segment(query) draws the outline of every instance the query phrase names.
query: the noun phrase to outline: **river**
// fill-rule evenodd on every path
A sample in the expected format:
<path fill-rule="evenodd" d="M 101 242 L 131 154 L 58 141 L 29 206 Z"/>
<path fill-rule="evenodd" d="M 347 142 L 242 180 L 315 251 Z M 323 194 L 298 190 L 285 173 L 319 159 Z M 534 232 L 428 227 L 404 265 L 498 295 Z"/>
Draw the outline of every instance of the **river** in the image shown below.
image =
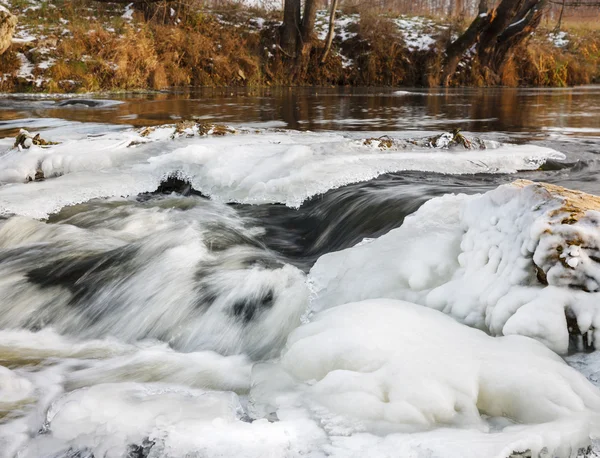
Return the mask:
<path fill-rule="evenodd" d="M 546 201 L 506 185 L 518 179 L 540 181 L 599 195 L 600 85 L 559 89 L 390 89 L 386 88 L 210 89 L 166 93 L 81 96 L 8 95 L 0 98 L 0 397 L 0 458 L 89 458 L 365 456 L 506 457 L 530 450 L 533 456 L 593 456 L 600 427 L 599 358 L 592 351 L 600 321 L 597 306 L 595 213 L 570 228 L 580 236 L 582 255 L 569 244 L 565 265 L 578 256 L 579 279 L 546 268 L 543 286 L 535 275 L 545 238 L 538 225 L 552 223 Z M 14 138 L 22 128 L 58 144 L 14 149 Z M 458 128 L 475 148 L 447 147 L 440 135 Z M 569 337 L 563 310 L 573 315 L 585 339 L 584 348 Z M 173 125 L 192 118 L 199 124 Z M 221 131 L 210 123 L 232 126 Z"/>

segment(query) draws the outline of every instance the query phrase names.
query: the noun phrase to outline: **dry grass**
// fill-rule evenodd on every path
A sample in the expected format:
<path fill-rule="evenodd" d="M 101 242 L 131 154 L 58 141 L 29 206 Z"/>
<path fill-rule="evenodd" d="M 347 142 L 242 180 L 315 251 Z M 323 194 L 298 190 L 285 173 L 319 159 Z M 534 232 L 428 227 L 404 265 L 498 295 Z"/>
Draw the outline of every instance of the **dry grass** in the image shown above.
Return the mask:
<path fill-rule="evenodd" d="M 437 51 L 409 51 L 393 21 L 388 16 L 363 7 L 358 3 L 353 7 L 346 7 L 348 13 L 360 13 L 360 21 L 349 30 L 357 35 L 345 42 L 335 39 L 332 51 L 324 63 L 320 62 L 323 43 L 315 38 L 306 71 L 293 71 L 293 61 L 278 48 L 277 13 L 231 7 L 209 14 L 201 9 L 191 9 L 178 4 L 176 16 L 159 4 L 151 15 L 154 19 L 147 22 L 141 12 L 136 13 L 131 23 L 122 18 L 123 5 L 101 4 L 88 0 L 58 1 L 40 3 L 42 10 L 24 12 L 20 19 L 47 37 L 33 45 L 18 45 L 0 57 L 0 72 L 5 76 L 0 82 L 0 90 L 42 90 L 52 92 L 151 89 L 184 86 L 353 85 L 433 86 L 439 84 L 444 48 L 453 34 L 465 29 L 469 22 L 457 16 L 439 39 Z M 562 86 L 600 81 L 600 21 L 569 20 L 563 22 L 571 40 L 567 48 L 555 48 L 546 38 L 551 28 L 542 30 L 507 63 L 501 76 L 501 84 L 508 86 L 530 85 L 543 86 Z M 48 81 L 37 89 L 16 77 L 21 64 L 16 52 L 22 52 L 34 64 L 51 57 L 56 61 L 48 70 L 35 70 Z M 491 81 L 490 76 L 473 60 L 464 62 L 452 81 L 457 85 L 485 86 Z M 258 33 L 253 19 L 258 16 L 268 19 L 264 28 Z M 23 3 L 23 10 L 28 4 L 23 0 L 14 0 L 13 4 Z M 353 62 L 351 66 L 341 58 L 340 53 Z M 41 49 L 52 49 L 50 55 Z"/>

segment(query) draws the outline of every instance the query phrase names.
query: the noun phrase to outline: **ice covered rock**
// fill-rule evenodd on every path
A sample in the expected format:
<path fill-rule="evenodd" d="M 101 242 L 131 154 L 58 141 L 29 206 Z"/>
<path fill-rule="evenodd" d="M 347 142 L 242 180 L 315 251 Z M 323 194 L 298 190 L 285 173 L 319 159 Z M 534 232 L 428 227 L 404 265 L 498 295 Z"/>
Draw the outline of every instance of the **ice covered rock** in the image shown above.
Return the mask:
<path fill-rule="evenodd" d="M 0 5 L 0 55 L 4 53 L 10 46 L 12 42 L 12 38 L 16 28 L 17 22 L 17 17 L 11 14 L 4 6 Z"/>
<path fill-rule="evenodd" d="M 590 349 L 599 337 L 600 321 L 600 198 L 551 185 L 519 180 L 482 195 L 448 195 L 430 200 L 406 220 L 403 225 L 369 244 L 326 255 L 318 260 L 310 274 L 316 293 L 313 306 L 317 310 L 355 300 L 382 297 L 410 300 L 448 313 L 463 323 L 486 330 L 494 335 L 520 334 L 534 337 L 559 353 L 565 353 L 570 349 Z"/>
<path fill-rule="evenodd" d="M 466 150 L 477 149 L 482 150 L 487 148 L 485 141 L 478 137 L 472 137 L 468 138 L 460 132 L 458 128 L 450 132 L 446 132 L 433 137 L 423 138 L 395 139 L 386 135 L 379 137 L 370 137 L 361 141 L 362 145 L 383 150 L 395 148 L 396 149 L 403 149 L 415 147 L 442 149 L 444 150 L 457 148 Z M 491 142 L 492 146 L 495 143 Z"/>
<path fill-rule="evenodd" d="M 357 135 L 334 132 L 306 132 L 238 127 L 234 130 L 228 127 L 197 122 L 192 128 L 183 124 L 179 134 L 175 124 L 143 129 L 117 129 L 108 132 L 100 125 L 91 136 L 77 134 L 78 124 L 48 134 L 62 143 L 48 148 L 31 148 L 24 154 L 13 150 L 0 157 L 0 182 L 22 183 L 24 177 L 34 177 L 38 167 L 46 178 L 59 177 L 34 186 L 13 186 L 0 188 L 0 214 L 16 214 L 43 218 L 65 206 L 100 197 L 129 196 L 156 190 L 165 177 L 175 175 L 187 181 L 197 191 L 216 200 L 251 204 L 280 203 L 297 208 L 308 198 L 347 184 L 371 179 L 385 173 L 404 171 L 420 171 L 450 174 L 511 173 L 521 170 L 536 170 L 549 159 L 562 160 L 566 157 L 557 151 L 536 145 L 504 145 L 487 143 L 488 149 L 484 151 L 457 150 L 435 149 L 410 143 L 394 136 L 392 149 L 364 145 Z M 401 151 L 395 146 L 401 144 L 405 145 Z"/>
<path fill-rule="evenodd" d="M 14 147 L 22 149 L 29 149 L 32 145 L 41 146 L 47 146 L 56 145 L 59 143 L 50 141 L 43 139 L 39 133 L 33 135 L 25 129 L 20 129 L 19 134 L 15 137 Z"/>
<path fill-rule="evenodd" d="M 146 142 L 185 137 L 190 138 L 196 136 L 206 136 L 208 135 L 221 136 L 229 134 L 234 134 L 238 131 L 232 127 L 220 124 L 206 123 L 193 120 L 181 120 L 175 124 L 167 124 L 159 126 L 153 126 L 141 128 L 137 131 L 140 137 L 131 141 L 129 146 L 135 146 Z"/>
<path fill-rule="evenodd" d="M 521 336 L 493 338 L 478 330 L 464 326 L 441 313 L 408 302 L 385 299 L 377 299 L 338 306 L 314 315 L 312 321 L 292 331 L 280 362 L 271 364 L 256 365 L 253 370 L 253 387 L 251 393 L 256 415 L 275 415 L 280 418 L 310 418 L 327 432 L 336 451 L 333 456 L 380 456 L 507 457 L 516 452 L 530 452 L 530 456 L 569 456 L 579 448 L 585 449 L 599 432 L 600 392 L 583 376 L 538 342 Z M 342 449 L 353 445 L 354 454 L 342 453 Z M 397 452 L 389 455 L 382 453 L 381 447 Z"/>

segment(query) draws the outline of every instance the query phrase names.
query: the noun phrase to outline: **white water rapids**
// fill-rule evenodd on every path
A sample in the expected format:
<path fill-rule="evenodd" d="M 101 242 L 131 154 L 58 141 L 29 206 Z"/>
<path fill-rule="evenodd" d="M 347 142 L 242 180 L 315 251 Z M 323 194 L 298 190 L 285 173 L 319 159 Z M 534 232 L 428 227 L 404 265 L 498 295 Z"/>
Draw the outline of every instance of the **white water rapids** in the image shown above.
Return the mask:
<path fill-rule="evenodd" d="M 588 348 L 600 339 L 599 284 L 600 214 L 591 211 L 566 234 L 546 232 L 560 203 L 540 196 L 535 187 L 504 186 L 471 196 L 450 193 L 430 199 L 402 223 L 397 214 L 373 209 L 392 198 L 414 199 L 412 195 L 389 184 L 403 174 L 417 194 L 426 181 L 455 177 L 502 177 L 507 183 L 524 171 L 532 176 L 545 162 L 570 159 L 556 150 L 534 144 L 516 145 L 487 140 L 482 151 L 423 144 L 412 140 L 432 137 L 437 132 L 307 132 L 239 126 L 223 135 L 167 126 L 147 131 L 110 125 L 46 120 L 43 137 L 60 144 L 13 149 L 13 137 L 0 140 L 0 314 L 0 458 L 368 457 L 562 457 L 595 456 L 594 441 L 600 435 L 600 398 L 597 353 L 576 353 L 563 360 L 573 342 L 565 312 L 571 313 Z M 548 253 L 577 235 L 582 250 L 568 246 L 564 263 L 554 264 Z M 545 271 L 548 284 L 539 284 L 533 263 Z M 169 178 L 182 187 L 164 190 Z M 404 203 L 402 218 L 416 209 Z M 379 218 L 394 218 L 372 230 Z M 367 232 L 374 237 L 356 243 Z M 378 142 L 392 139 L 390 148 Z M 421 195 L 419 205 L 433 195 Z"/>

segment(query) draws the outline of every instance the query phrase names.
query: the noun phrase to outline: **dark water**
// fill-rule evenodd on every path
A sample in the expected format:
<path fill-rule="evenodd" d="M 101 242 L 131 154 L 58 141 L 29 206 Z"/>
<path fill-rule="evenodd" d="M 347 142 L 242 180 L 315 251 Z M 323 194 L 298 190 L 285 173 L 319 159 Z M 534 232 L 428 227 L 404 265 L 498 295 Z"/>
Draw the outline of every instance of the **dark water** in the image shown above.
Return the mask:
<path fill-rule="evenodd" d="M 106 95 L 105 99 L 122 100 L 123 104 L 104 104 L 88 99 L 56 99 L 38 100 L 16 96 L 0 99 L 0 129 L 10 129 L 14 120 L 26 118 L 51 117 L 74 121 L 125 124 L 140 126 L 161 124 L 175 119 L 195 117 L 221 123 L 245 123 L 278 122 L 281 127 L 310 130 L 423 130 L 430 129 L 447 130 L 458 126 L 466 131 L 506 133 L 521 138 L 544 138 L 548 133 L 547 129 L 564 129 L 563 133 L 576 134 L 582 136 L 597 135 L 600 128 L 600 85 L 561 89 L 527 88 L 412 89 L 399 91 L 387 88 L 280 88 L 276 89 L 212 88 L 176 93 Z M 569 129 L 593 128 L 597 132 L 569 131 Z"/>

